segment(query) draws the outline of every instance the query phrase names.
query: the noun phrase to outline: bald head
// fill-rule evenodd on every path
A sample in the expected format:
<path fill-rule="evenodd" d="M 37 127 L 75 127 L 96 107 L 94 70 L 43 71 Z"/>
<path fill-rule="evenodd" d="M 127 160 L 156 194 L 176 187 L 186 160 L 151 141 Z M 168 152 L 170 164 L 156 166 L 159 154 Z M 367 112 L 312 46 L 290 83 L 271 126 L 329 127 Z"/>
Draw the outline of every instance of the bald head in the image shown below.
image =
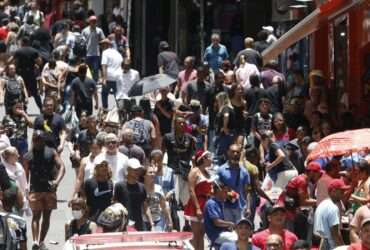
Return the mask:
<path fill-rule="evenodd" d="M 283 240 L 281 236 L 277 234 L 272 234 L 267 238 L 266 243 L 266 249 L 269 250 L 282 250 L 283 248 Z"/>
<path fill-rule="evenodd" d="M 133 137 L 134 131 L 130 128 L 125 128 L 122 130 L 121 137 L 122 135 L 122 140 L 124 144 L 129 145 L 133 143 Z"/>

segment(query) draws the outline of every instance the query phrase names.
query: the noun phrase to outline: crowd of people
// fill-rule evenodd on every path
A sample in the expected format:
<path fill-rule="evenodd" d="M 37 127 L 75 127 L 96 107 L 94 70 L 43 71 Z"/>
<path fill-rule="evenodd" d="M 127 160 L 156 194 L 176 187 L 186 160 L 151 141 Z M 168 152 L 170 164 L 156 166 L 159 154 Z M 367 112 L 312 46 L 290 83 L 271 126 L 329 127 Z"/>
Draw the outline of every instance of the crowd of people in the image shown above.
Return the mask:
<path fill-rule="evenodd" d="M 370 167 L 366 152 L 361 152 L 349 160 L 344 156 L 307 161 L 307 157 L 322 138 L 338 131 L 355 128 L 354 120 L 347 103 L 341 103 L 337 113 L 330 112 L 326 80 L 321 70 L 312 70 L 307 78 L 292 60 L 288 72 L 280 73 L 278 61 L 264 62 L 260 54 L 276 40 L 271 26 L 265 27 L 258 35 L 258 42 L 248 36 L 244 41 L 245 49 L 239 52 L 235 58 L 230 58 L 227 47 L 221 44 L 221 34 L 211 34 L 211 43 L 204 52 L 204 58 L 185 57 L 182 65 L 167 41 L 160 41 L 158 48 L 158 73 L 166 74 L 174 79 L 172 85 L 157 90 L 138 99 L 130 97 L 129 91 L 141 78 L 140 73 L 131 66 L 131 53 L 120 11 L 114 11 L 107 30 L 100 28 L 93 10 L 86 10 L 79 1 L 74 1 L 73 12 L 63 20 L 57 21 L 49 29 L 44 26 L 45 18 L 36 1 L 28 1 L 23 5 L 13 4 L 17 1 L 0 1 L 0 104 L 4 106 L 5 113 L 0 125 L 0 208 L 0 249 L 27 249 L 27 234 L 26 217 L 31 215 L 32 249 L 47 249 L 45 242 L 51 221 L 51 212 L 57 208 L 57 194 L 66 171 L 72 171 L 76 179 L 68 204 L 73 216 L 65 225 L 65 240 L 77 235 L 128 230 L 169 232 L 174 230 L 194 232 L 191 242 L 195 250 L 203 250 L 207 246 L 222 250 L 245 249 L 279 249 L 283 250 L 316 248 L 327 250 L 346 245 L 351 249 L 370 249 Z M 30 115 L 27 108 L 32 96 L 41 113 L 34 117 Z M 69 153 L 70 165 L 60 156 L 65 150 Z M 112 93 L 115 101 L 113 107 L 108 100 Z M 30 146 L 28 131 L 33 128 Z"/>

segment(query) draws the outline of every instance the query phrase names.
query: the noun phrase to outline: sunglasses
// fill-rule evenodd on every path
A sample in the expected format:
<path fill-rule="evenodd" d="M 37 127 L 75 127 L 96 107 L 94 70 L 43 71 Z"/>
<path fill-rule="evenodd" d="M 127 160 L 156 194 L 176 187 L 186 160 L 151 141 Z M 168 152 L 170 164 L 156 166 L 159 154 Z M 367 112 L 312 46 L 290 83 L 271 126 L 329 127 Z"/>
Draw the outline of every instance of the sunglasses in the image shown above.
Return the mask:
<path fill-rule="evenodd" d="M 110 144 L 117 144 L 119 142 L 115 141 L 109 141 L 107 142 L 108 146 Z"/>

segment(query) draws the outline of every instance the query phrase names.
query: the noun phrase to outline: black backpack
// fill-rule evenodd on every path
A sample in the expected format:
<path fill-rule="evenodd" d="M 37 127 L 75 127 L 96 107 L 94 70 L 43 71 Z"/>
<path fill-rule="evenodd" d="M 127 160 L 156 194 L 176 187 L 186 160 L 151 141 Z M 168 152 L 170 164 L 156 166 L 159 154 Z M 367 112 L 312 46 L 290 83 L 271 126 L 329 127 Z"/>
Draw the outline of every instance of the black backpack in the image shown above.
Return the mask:
<path fill-rule="evenodd" d="M 22 92 L 22 87 L 20 83 L 17 79 L 18 78 L 13 79 L 5 78 L 6 82 L 5 91 L 5 100 L 10 101 L 17 99 L 22 98 L 23 93 Z"/>
<path fill-rule="evenodd" d="M 82 57 L 86 56 L 87 50 L 87 43 L 84 37 L 80 34 L 78 35 L 76 35 L 75 40 L 74 48 L 73 49 L 73 53 L 77 56 Z"/>

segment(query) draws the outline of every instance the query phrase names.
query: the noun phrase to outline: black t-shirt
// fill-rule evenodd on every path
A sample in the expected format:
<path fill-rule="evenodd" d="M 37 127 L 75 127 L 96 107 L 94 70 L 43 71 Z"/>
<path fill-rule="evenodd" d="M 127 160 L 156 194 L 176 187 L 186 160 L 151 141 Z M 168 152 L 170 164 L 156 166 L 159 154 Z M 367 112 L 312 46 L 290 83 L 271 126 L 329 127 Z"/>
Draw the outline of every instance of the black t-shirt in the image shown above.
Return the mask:
<path fill-rule="evenodd" d="M 55 113 L 51 116 L 46 116 L 42 114 L 37 117 L 36 118 L 34 122 L 34 129 L 37 130 L 41 130 L 45 132 L 46 136 L 46 143 L 48 146 L 56 149 L 59 146 L 60 142 L 60 135 L 61 131 L 65 129 L 65 124 L 64 120 L 59 114 Z"/>
<path fill-rule="evenodd" d="M 253 49 L 245 49 L 239 52 L 238 53 L 233 62 L 233 64 L 239 67 L 240 63 L 240 57 L 243 56 L 245 57 L 245 61 L 248 63 L 256 65 L 257 67 L 261 67 L 262 65 L 262 59 L 261 54 L 257 51 Z"/>
<path fill-rule="evenodd" d="M 14 54 L 15 62 L 16 60 L 17 71 L 19 74 L 23 76 L 20 72 L 34 72 L 34 68 L 35 60 L 38 58 L 39 54 L 37 50 L 31 47 L 26 46 L 28 47 L 23 47 L 16 50 Z M 32 74 L 31 76 L 27 75 L 27 77 L 32 77 Z M 27 80 L 26 78 L 25 81 Z"/>
<path fill-rule="evenodd" d="M 188 83 L 186 91 L 189 98 L 190 96 L 190 99 L 195 99 L 200 101 L 203 111 L 205 111 L 207 104 L 207 97 L 206 95 L 210 88 L 210 84 L 208 82 L 204 81 L 205 82 L 200 82 L 197 80 L 193 80 Z"/>
<path fill-rule="evenodd" d="M 0 163 L 0 186 L 1 190 L 5 190 L 9 188 L 10 188 L 11 184 L 10 183 L 10 179 L 8 175 L 4 165 Z"/>
<path fill-rule="evenodd" d="M 76 100 L 76 105 L 80 105 L 84 106 L 88 105 L 92 105 L 92 99 L 93 95 L 96 91 L 96 85 L 95 81 L 86 77 L 83 81 L 81 78 L 77 77 L 71 82 L 71 87 L 75 94 Z"/>
<path fill-rule="evenodd" d="M 175 79 L 177 79 L 177 78 L 179 71 L 178 59 L 176 53 L 175 53 L 171 51 L 163 51 L 158 54 L 158 67 L 163 66 L 164 70 L 164 73 L 169 75 Z"/>
<path fill-rule="evenodd" d="M 206 94 L 206 108 L 208 109 L 209 117 L 209 130 L 213 130 L 215 126 L 215 117 L 217 112 L 218 111 L 214 110 L 216 99 L 217 94 L 218 94 L 221 92 L 226 92 L 226 94 L 229 90 L 228 88 L 222 85 L 222 86 L 219 87 L 213 86 L 209 88 Z"/>
<path fill-rule="evenodd" d="M 178 138 L 177 140 L 174 133 L 169 133 L 164 136 L 163 141 L 165 147 L 167 151 L 168 157 L 168 166 L 173 169 L 175 174 L 179 174 L 180 172 L 180 161 L 182 161 L 189 162 L 193 153 L 195 149 L 195 142 L 193 137 L 189 134 L 185 133 L 182 138 Z"/>
<path fill-rule="evenodd" d="M 277 177 L 276 175 L 281 172 L 286 170 L 293 169 L 294 169 L 294 167 L 288 157 L 285 157 L 283 161 L 270 170 L 269 173 L 270 177 L 275 181 L 273 176 Z M 277 152 L 279 149 L 283 151 L 284 153 L 284 151 L 277 143 L 273 143 L 269 146 L 268 155 L 268 160 L 271 164 L 277 157 Z"/>
<path fill-rule="evenodd" d="M 247 103 L 247 107 L 249 114 L 255 114 L 257 111 L 258 113 L 258 103 L 261 98 L 263 98 L 267 97 L 267 93 L 266 90 L 263 89 L 258 87 L 254 87 L 250 88 L 245 91 L 245 95 Z"/>
<path fill-rule="evenodd" d="M 286 123 L 288 128 L 297 129 L 299 126 L 303 126 L 307 128 L 309 127 L 309 123 L 305 117 L 302 113 L 297 114 L 287 113 L 288 112 L 284 113 L 284 119 Z"/>
<path fill-rule="evenodd" d="M 275 85 L 277 84 L 273 85 L 267 89 L 267 95 L 271 102 L 271 111 L 272 113 L 281 112 L 283 108 L 282 97 L 285 96 L 285 88 L 283 87 L 279 87 L 283 85 Z"/>
<path fill-rule="evenodd" d="M 162 136 L 166 134 L 171 132 L 172 118 L 168 118 L 162 114 L 162 113 L 157 106 L 156 106 L 154 111 L 158 118 L 160 124 L 160 128 L 161 134 Z M 174 107 L 174 103 L 172 100 L 168 99 L 164 100 L 157 101 L 166 111 L 170 113 L 173 112 Z"/>
<path fill-rule="evenodd" d="M 52 38 L 50 34 L 50 30 L 42 27 L 41 27 L 36 30 L 35 31 L 32 35 L 32 40 L 36 40 L 40 42 L 40 46 L 48 51 L 50 51 L 51 47 L 50 48 L 50 43 Z"/>
<path fill-rule="evenodd" d="M 229 128 L 230 132 L 235 132 L 236 127 L 235 112 L 233 108 L 226 106 L 216 114 L 215 125 L 216 134 L 220 134 L 223 127 L 223 123 L 224 115 L 228 113 L 229 115 L 228 130 Z"/>
<path fill-rule="evenodd" d="M 38 151 L 34 149 L 25 154 L 24 158 L 28 163 L 29 170 L 30 174 L 30 192 L 50 192 L 51 188 L 50 181 L 53 181 L 55 179 L 57 171 L 55 159 L 54 160 L 55 149 L 45 146 L 42 150 Z"/>
<path fill-rule="evenodd" d="M 88 132 L 90 131 L 86 129 L 79 133 L 77 140 L 77 144 L 79 149 L 81 158 L 85 157 L 90 153 L 89 149 L 92 142 L 95 138 L 97 133 L 93 134 L 95 133 Z"/>
<path fill-rule="evenodd" d="M 129 216 L 129 219 L 135 221 L 135 226 L 136 230 L 140 231 L 144 230 L 143 220 L 142 215 L 143 217 L 143 205 L 147 195 L 143 183 L 129 184 L 126 182 L 119 182 L 115 184 L 114 191 L 114 200 L 120 202 L 123 206 L 127 208 Z"/>
<path fill-rule="evenodd" d="M 111 203 L 113 195 L 113 182 L 110 180 L 106 182 L 97 182 L 94 177 L 86 180 L 84 184 L 83 188 L 86 198 L 87 205 L 89 208 L 89 216 L 92 220 L 96 220 L 101 212 L 105 210 Z"/>

